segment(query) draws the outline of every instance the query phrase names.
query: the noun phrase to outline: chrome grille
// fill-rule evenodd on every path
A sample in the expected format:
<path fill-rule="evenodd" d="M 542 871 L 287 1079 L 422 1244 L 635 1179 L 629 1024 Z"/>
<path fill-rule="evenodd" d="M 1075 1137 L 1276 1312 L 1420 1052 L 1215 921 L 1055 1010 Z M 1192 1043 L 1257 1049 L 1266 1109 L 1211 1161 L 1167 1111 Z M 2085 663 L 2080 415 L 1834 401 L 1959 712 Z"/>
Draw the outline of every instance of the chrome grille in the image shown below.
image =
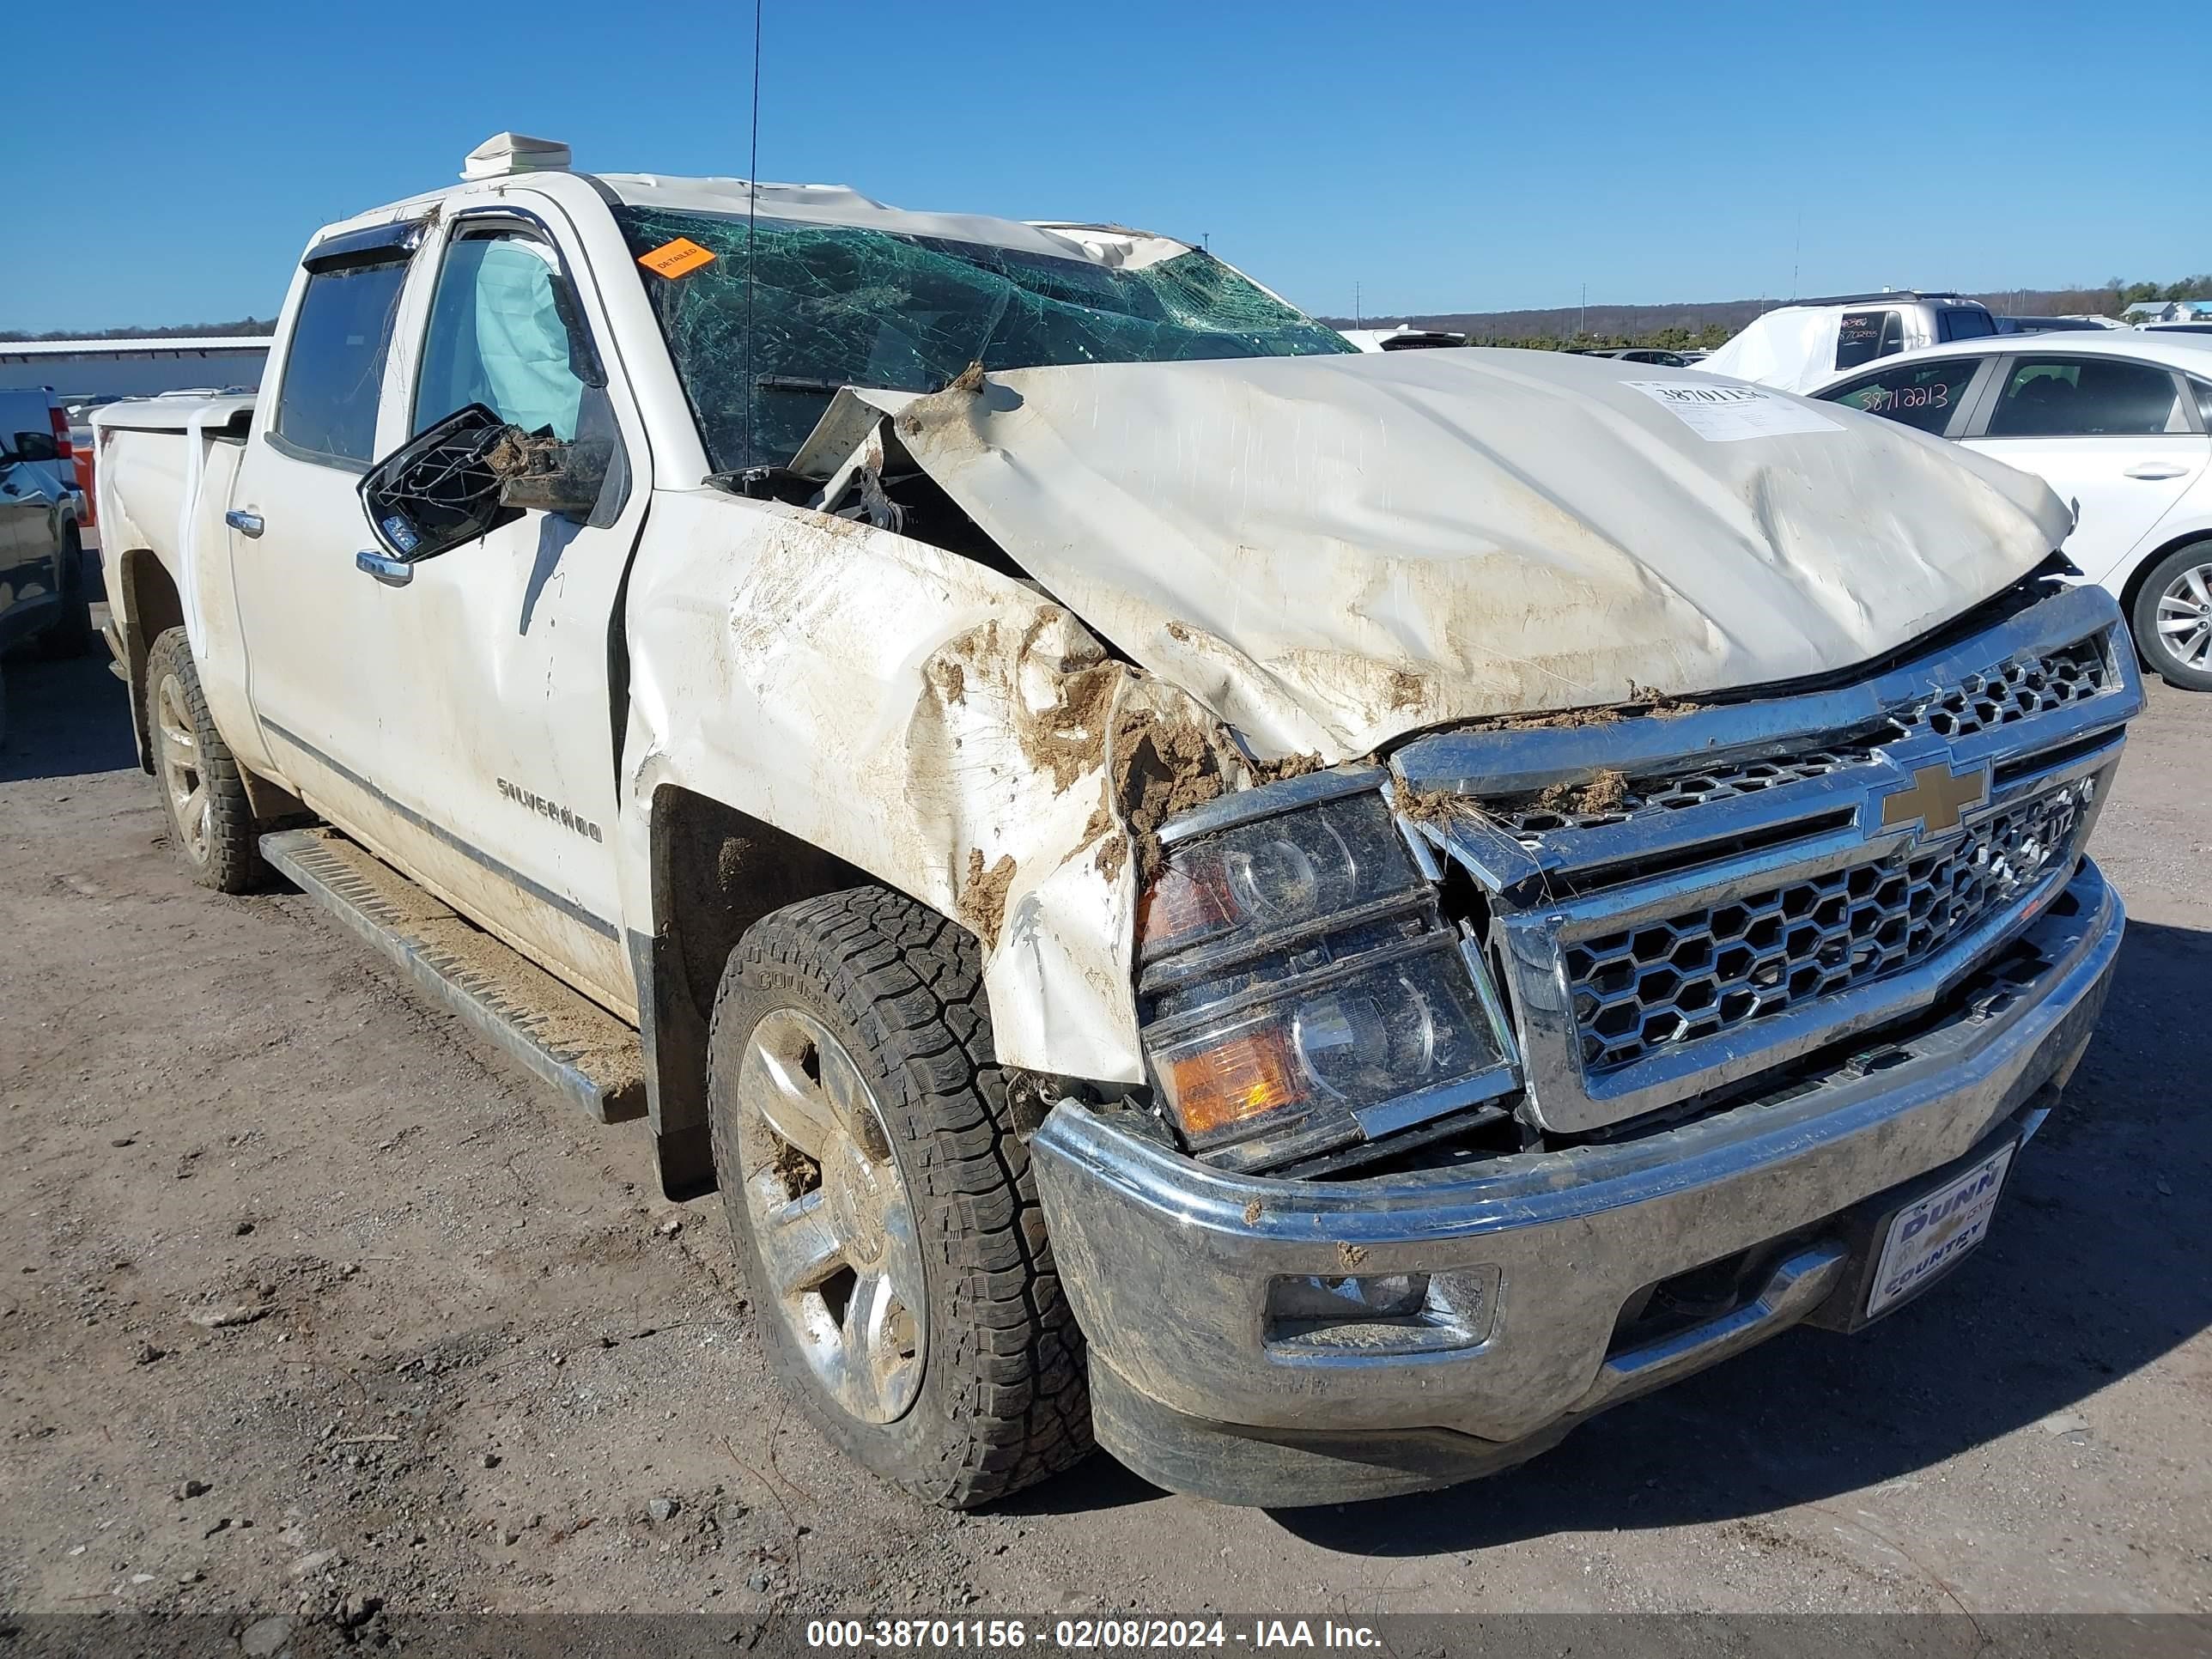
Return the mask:
<path fill-rule="evenodd" d="M 2015 902 L 2032 884 L 2071 859 L 2094 779 L 1987 814 L 1959 837 L 1931 848 L 1906 845 L 1869 861 L 1566 946 L 1565 966 L 1584 1073 L 1595 1077 L 1641 1060 L 1662 1048 L 1692 1042 L 1916 965 Z"/>
<path fill-rule="evenodd" d="M 1533 848 L 1545 834 L 1618 825 L 1642 817 L 1729 799 L 1871 762 L 1887 744 L 1929 733 L 1948 740 L 2009 725 L 2098 695 L 2113 687 L 2103 630 L 2063 647 L 2021 653 L 1984 672 L 1970 674 L 1894 708 L 1871 731 L 1828 739 L 1822 747 L 1782 757 L 1715 764 L 1651 776 L 1616 779 L 1618 787 L 1593 793 L 1589 786 L 1547 790 L 1538 795 L 1481 803 L 1490 822 Z"/>
<path fill-rule="evenodd" d="M 1943 689 L 1911 710 L 1893 716 L 1903 736 L 1928 732 L 1944 738 L 1956 738 L 2025 720 L 2103 692 L 2112 683 L 2103 634 L 2048 652 L 2019 656 L 1985 673 L 1967 676 L 1956 685 Z"/>
<path fill-rule="evenodd" d="M 1736 798 L 1787 783 L 1822 775 L 1871 760 L 1878 750 L 1874 743 L 1841 744 L 1782 759 L 1766 759 L 1712 766 L 1625 786 L 1617 806 L 1599 811 L 1575 806 L 1574 800 L 1583 791 L 1548 792 L 1516 807 L 1484 803 L 1490 820 L 1513 834 L 1533 839 L 1548 832 L 1595 828 L 1626 823 L 1639 814 L 1680 809 Z"/>

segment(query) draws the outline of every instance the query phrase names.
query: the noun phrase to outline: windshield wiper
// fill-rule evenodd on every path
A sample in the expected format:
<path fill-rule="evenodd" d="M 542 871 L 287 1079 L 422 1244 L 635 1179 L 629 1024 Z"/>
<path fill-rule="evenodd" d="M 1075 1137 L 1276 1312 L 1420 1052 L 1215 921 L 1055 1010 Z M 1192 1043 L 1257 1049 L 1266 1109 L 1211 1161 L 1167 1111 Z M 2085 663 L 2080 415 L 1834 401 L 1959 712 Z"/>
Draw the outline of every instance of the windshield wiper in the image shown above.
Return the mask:
<path fill-rule="evenodd" d="M 800 377 L 772 374 L 756 377 L 755 385 L 763 391 L 834 395 L 848 383 L 826 381 Z"/>
<path fill-rule="evenodd" d="M 821 481 L 794 472 L 782 465 L 762 465 L 709 473 L 703 481 L 708 487 L 750 499 L 772 499 L 794 505 L 808 505 L 821 494 Z"/>

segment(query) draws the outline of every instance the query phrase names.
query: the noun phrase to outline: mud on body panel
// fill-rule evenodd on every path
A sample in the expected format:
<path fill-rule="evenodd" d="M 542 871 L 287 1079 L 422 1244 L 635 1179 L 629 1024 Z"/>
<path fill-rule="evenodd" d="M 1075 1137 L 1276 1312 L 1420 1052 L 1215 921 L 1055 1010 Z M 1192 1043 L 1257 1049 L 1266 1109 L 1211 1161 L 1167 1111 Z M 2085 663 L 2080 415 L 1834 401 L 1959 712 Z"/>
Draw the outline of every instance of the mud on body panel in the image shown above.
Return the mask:
<path fill-rule="evenodd" d="M 982 942 L 998 1054 L 1010 1066 L 1132 1083 L 1142 1077 L 1131 980 L 1134 910 L 1144 848 L 1164 813 L 1217 792 L 1243 763 L 1212 714 L 1185 694 L 1117 659 L 1066 610 L 1000 571 L 884 530 L 778 503 L 687 492 L 656 502 L 657 532 L 632 574 L 628 618 L 633 668 L 625 799 L 640 817 L 664 783 L 725 802 L 963 921 Z"/>

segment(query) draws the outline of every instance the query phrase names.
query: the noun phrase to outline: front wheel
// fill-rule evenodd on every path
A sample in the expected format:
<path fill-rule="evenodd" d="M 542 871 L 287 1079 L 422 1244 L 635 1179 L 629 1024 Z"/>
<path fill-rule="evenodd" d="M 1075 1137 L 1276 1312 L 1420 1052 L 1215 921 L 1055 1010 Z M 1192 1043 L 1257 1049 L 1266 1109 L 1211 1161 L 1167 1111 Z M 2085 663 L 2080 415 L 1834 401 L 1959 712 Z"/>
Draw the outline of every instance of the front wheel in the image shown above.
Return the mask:
<path fill-rule="evenodd" d="M 1073 1464 L 1091 1445 L 1082 1340 L 1053 1267 L 1024 1144 L 1011 1127 L 971 935 L 933 912 L 887 890 L 862 887 L 793 905 L 757 923 L 730 957 L 716 997 L 709 1044 L 709 1097 L 715 1166 L 729 1223 L 749 1271 L 775 1368 L 829 1439 L 864 1466 L 927 1501 L 956 1510 L 982 1504 Z"/>
<path fill-rule="evenodd" d="M 2182 689 L 2212 692 L 2212 540 L 2201 540 L 2176 550 L 2151 569 L 2138 589 L 2130 619 L 2136 642 L 2152 669 L 2168 683 Z"/>

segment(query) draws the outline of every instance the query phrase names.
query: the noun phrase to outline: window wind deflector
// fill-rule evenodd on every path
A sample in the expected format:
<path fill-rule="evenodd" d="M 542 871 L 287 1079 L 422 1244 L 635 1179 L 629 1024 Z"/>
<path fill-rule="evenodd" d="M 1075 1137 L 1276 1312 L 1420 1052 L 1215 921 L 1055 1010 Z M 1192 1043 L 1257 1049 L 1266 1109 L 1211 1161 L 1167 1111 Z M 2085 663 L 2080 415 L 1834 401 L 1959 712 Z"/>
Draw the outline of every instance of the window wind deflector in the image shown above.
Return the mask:
<path fill-rule="evenodd" d="M 302 266 L 311 273 L 338 270 L 408 259 L 422 240 L 428 222 L 414 219 L 342 234 L 315 244 L 302 258 Z"/>

